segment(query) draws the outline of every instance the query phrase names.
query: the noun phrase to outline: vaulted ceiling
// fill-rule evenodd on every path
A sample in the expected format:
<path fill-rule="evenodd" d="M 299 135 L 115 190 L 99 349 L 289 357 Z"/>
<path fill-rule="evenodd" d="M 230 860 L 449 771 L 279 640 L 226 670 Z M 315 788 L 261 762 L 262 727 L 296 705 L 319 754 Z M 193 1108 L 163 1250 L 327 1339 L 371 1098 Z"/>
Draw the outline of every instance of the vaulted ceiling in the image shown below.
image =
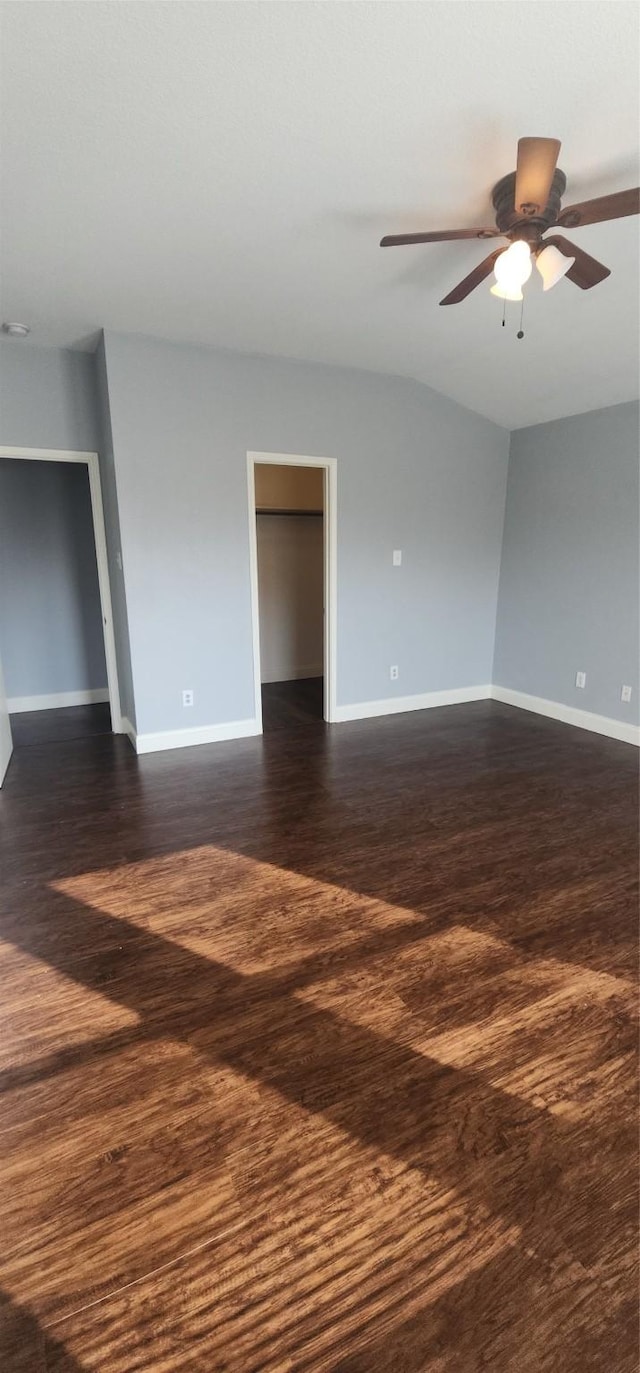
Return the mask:
<path fill-rule="evenodd" d="M 74 3 L 3 4 L 3 318 L 27 321 L 34 344 L 89 347 L 100 327 L 413 376 L 511 428 L 626 400 L 638 393 L 638 220 L 630 219 L 574 230 L 575 240 L 613 269 L 609 280 L 585 293 L 565 280 L 545 296 L 535 272 L 526 294 L 523 340 L 517 341 L 518 307 L 511 306 L 503 330 L 500 304 L 484 285 L 460 306 L 440 308 L 437 302 L 488 250 L 479 242 L 380 250 L 382 233 L 492 223 L 490 187 L 515 165 L 517 138 L 529 134 L 559 137 L 568 186 L 564 204 L 638 184 L 638 111 L 637 84 L 638 8 L 624 1 L 410 3 Z"/>

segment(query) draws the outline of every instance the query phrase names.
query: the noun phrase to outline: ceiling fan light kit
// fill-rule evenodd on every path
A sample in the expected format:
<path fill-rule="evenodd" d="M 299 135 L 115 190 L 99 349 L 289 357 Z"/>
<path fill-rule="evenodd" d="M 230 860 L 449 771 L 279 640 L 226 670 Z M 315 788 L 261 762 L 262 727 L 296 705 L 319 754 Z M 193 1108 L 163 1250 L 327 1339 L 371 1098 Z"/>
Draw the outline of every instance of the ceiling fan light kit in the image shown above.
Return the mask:
<path fill-rule="evenodd" d="M 557 283 L 570 269 L 575 263 L 575 257 L 564 256 L 554 244 L 548 243 L 538 253 L 536 257 L 536 267 L 543 280 L 543 291 L 546 292 L 554 287 Z"/>
<path fill-rule="evenodd" d="M 522 287 L 530 277 L 534 260 L 543 281 L 543 291 L 548 291 L 564 277 L 583 290 L 589 290 L 610 275 L 609 269 L 560 234 L 543 238 L 550 228 L 574 228 L 640 213 L 640 188 L 615 193 L 562 209 L 562 197 L 566 188 L 566 174 L 556 166 L 561 145 L 558 139 L 528 137 L 519 139 L 516 171 L 502 178 L 493 188 L 492 199 L 496 222 L 494 228 L 474 228 L 386 236 L 381 241 L 382 247 L 459 240 L 507 237 L 511 246 L 495 250 L 439 302 L 442 306 L 460 303 L 493 272 L 495 280 L 490 293 L 505 301 L 523 301 Z M 517 338 L 523 337 L 522 322 Z"/>
<path fill-rule="evenodd" d="M 532 268 L 531 251 L 528 243 L 523 240 L 517 240 L 497 258 L 494 269 L 494 275 L 498 284 L 507 292 L 518 292 L 531 275 Z"/>
<path fill-rule="evenodd" d="M 504 301 L 515 302 L 519 302 L 524 299 L 523 292 L 519 289 L 509 289 L 497 282 L 490 288 L 491 294 Z"/>

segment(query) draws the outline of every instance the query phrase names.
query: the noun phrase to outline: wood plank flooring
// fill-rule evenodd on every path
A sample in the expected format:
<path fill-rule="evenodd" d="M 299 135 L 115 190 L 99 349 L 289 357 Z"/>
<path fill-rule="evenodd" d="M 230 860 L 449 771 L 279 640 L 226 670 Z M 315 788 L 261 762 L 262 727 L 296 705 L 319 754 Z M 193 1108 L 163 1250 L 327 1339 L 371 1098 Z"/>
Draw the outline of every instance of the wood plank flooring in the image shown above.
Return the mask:
<path fill-rule="evenodd" d="M 14 747 L 48 743 L 55 744 L 64 743 L 77 738 L 84 738 L 99 734 L 108 734 L 112 731 L 109 703 L 97 703 L 81 706 L 57 708 L 46 710 L 15 713 L 10 716 Z"/>
<path fill-rule="evenodd" d="M 323 677 L 263 684 L 262 689 L 263 728 L 266 733 L 281 730 L 288 732 L 305 724 L 316 726 L 323 722 Z"/>
<path fill-rule="evenodd" d="M 264 738 L 136 758 L 125 739 L 102 735 L 16 749 L 0 800 L 0 1172 L 0 1369 L 10 1373 L 554 1373 L 637 1373 L 637 1091 L 635 1010 L 638 846 L 638 755 L 636 749 L 490 702 L 329 727 L 317 718 L 318 686 L 266 692 Z"/>

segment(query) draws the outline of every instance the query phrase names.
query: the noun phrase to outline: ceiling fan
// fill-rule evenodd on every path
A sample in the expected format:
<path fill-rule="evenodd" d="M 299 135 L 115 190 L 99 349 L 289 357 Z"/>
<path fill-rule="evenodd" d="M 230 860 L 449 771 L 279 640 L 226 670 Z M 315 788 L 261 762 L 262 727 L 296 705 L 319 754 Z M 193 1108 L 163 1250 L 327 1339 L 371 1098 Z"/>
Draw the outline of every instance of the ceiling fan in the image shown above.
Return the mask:
<path fill-rule="evenodd" d="M 614 193 L 561 209 L 561 199 L 566 187 L 566 175 L 556 166 L 561 145 L 558 139 L 527 137 L 519 139 L 516 171 L 505 176 L 493 187 L 492 196 L 496 222 L 494 228 L 471 228 L 384 236 L 381 247 L 472 239 L 508 238 L 511 246 L 497 248 L 440 301 L 440 305 L 452 305 L 462 301 L 493 272 L 496 280 L 491 292 L 504 300 L 522 300 L 522 287 L 530 276 L 534 259 L 547 291 L 564 276 L 582 289 L 590 289 L 610 275 L 610 270 L 560 234 L 543 237 L 551 227 L 574 228 L 640 213 L 640 188 Z"/>

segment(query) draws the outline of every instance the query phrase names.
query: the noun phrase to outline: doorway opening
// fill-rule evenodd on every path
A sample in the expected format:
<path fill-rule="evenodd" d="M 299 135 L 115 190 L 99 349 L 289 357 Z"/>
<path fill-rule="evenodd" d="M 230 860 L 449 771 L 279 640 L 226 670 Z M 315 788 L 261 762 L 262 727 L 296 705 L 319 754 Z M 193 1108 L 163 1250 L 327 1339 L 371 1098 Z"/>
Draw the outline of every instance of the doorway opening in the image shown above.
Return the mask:
<path fill-rule="evenodd" d="M 0 657 L 2 664 L 0 711 L 1 739 L 0 784 L 13 747 L 55 743 L 122 731 L 106 548 L 97 454 L 0 448 Z"/>
<path fill-rule="evenodd" d="M 255 708 L 259 726 L 270 732 L 334 719 L 335 701 L 335 519 L 336 475 L 335 460 L 286 455 L 249 453 L 249 493 Z"/>

